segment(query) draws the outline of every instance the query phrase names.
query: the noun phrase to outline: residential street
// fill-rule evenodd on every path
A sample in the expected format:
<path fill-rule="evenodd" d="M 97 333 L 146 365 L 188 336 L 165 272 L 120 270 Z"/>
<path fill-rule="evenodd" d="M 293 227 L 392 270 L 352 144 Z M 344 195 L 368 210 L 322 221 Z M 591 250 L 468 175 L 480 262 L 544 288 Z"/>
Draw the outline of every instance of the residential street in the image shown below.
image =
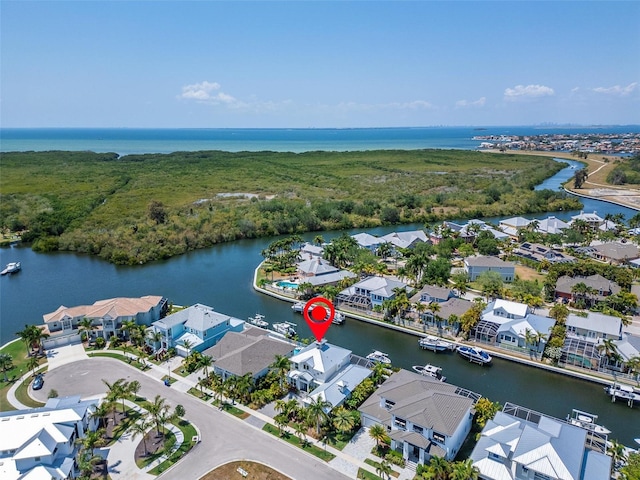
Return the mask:
<path fill-rule="evenodd" d="M 140 395 L 151 399 L 160 393 L 172 407 L 181 403 L 186 409 L 185 418 L 192 422 L 201 432 L 201 441 L 188 455 L 185 460 L 180 462 L 158 478 L 197 479 L 219 465 L 235 460 L 245 459 L 264 463 L 294 479 L 332 479 L 348 478 L 311 455 L 274 438 L 251 425 L 172 387 L 166 387 L 152 376 L 159 373 L 153 370 L 143 373 L 117 360 L 108 358 L 94 358 L 70 363 L 46 373 L 46 387 L 33 393 L 36 399 L 45 402 L 47 394 L 51 389 L 56 389 L 60 397 L 78 394 L 85 397 L 103 394 L 107 389 L 101 379 L 112 382 L 120 378 L 139 381 L 141 385 Z"/>

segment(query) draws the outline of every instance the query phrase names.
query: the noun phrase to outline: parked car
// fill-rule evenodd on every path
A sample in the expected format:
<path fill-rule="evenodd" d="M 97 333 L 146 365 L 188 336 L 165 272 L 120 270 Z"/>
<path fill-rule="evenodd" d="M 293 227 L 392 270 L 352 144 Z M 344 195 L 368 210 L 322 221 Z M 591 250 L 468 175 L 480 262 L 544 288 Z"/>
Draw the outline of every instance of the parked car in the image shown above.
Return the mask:
<path fill-rule="evenodd" d="M 42 388 L 44 383 L 44 379 L 42 375 L 41 374 L 37 374 L 35 378 L 32 385 L 33 390 L 38 390 Z"/>

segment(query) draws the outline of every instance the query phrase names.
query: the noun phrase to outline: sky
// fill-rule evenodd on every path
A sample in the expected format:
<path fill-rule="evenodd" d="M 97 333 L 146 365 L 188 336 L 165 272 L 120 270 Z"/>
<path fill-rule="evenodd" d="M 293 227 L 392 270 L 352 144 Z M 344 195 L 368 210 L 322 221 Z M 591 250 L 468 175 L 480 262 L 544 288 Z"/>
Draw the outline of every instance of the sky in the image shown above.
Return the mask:
<path fill-rule="evenodd" d="M 399 1 L 128 1 L 34 1 L 0 0 L 0 127 L 257 128 L 353 128 L 364 127 L 534 125 L 544 124 L 609 125 L 640 124 L 640 1 Z"/>

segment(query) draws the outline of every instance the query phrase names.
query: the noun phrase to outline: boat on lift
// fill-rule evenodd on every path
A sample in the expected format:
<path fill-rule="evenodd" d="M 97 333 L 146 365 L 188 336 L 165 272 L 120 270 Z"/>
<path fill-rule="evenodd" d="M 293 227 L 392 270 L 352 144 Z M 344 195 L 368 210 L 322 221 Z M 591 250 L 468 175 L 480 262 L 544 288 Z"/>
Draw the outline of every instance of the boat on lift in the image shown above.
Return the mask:
<path fill-rule="evenodd" d="M 303 312 L 305 305 L 305 304 L 301 302 L 297 302 L 291 306 L 291 308 L 294 312 L 301 313 Z"/>
<path fill-rule="evenodd" d="M 436 352 L 451 351 L 455 350 L 455 344 L 447 341 L 439 337 L 432 335 L 428 335 L 424 337 L 419 339 L 418 342 L 420 348 Z"/>
<path fill-rule="evenodd" d="M 264 320 L 265 316 L 261 314 L 257 313 L 252 317 L 248 317 L 248 319 L 249 323 L 258 327 L 262 328 L 266 328 L 270 325 L 269 324 L 268 322 Z"/>
<path fill-rule="evenodd" d="M 372 362 L 376 363 L 380 363 L 388 365 L 392 363 L 388 355 L 382 352 L 376 350 L 366 356 L 366 358 Z"/>
<path fill-rule="evenodd" d="M 293 323 L 289 322 L 282 322 L 280 323 L 275 323 L 271 326 L 276 332 L 287 337 L 291 338 L 297 335 L 295 328 L 297 325 Z"/>
<path fill-rule="evenodd" d="M 607 435 L 611 433 L 609 429 L 596 423 L 598 416 L 593 414 L 576 409 L 573 409 L 571 414 L 567 415 L 567 422 L 571 424 L 585 429 L 601 435 Z"/>
<path fill-rule="evenodd" d="M 471 362 L 476 363 L 483 365 L 491 363 L 492 357 L 486 352 L 478 347 L 462 345 L 462 346 L 457 347 L 457 352 L 464 358 L 465 358 Z"/>
<path fill-rule="evenodd" d="M 442 382 L 446 381 L 446 377 L 442 375 L 442 368 L 429 364 L 423 366 L 419 365 L 415 365 L 412 367 L 415 372 L 420 374 L 424 376 L 431 377 Z"/>

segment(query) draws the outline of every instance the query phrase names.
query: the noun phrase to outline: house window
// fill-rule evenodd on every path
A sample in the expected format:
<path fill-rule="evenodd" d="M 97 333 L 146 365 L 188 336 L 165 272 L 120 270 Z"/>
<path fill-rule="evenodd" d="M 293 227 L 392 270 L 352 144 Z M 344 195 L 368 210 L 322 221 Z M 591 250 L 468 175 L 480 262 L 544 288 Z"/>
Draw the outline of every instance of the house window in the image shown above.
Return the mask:
<path fill-rule="evenodd" d="M 399 428 L 404 430 L 405 428 L 406 430 L 406 420 L 402 419 L 403 418 L 396 417 L 394 420 L 394 425 Z"/>
<path fill-rule="evenodd" d="M 489 459 L 494 460 L 499 462 L 503 462 L 503 458 L 492 452 L 489 452 L 488 457 Z"/>
<path fill-rule="evenodd" d="M 445 435 L 443 435 L 437 432 L 433 432 L 433 436 L 432 434 L 433 440 L 434 440 L 439 443 L 444 444 L 446 440 L 446 439 Z"/>
<path fill-rule="evenodd" d="M 34 457 L 34 461 L 37 462 L 39 462 L 41 459 L 41 457 Z"/>
<path fill-rule="evenodd" d="M 414 424 L 413 429 L 414 432 L 419 434 L 422 435 L 424 430 L 423 427 L 416 425 L 415 426 Z"/>
<path fill-rule="evenodd" d="M 396 403 L 389 400 L 385 400 L 385 408 L 388 410 L 392 408 L 395 404 Z"/>

